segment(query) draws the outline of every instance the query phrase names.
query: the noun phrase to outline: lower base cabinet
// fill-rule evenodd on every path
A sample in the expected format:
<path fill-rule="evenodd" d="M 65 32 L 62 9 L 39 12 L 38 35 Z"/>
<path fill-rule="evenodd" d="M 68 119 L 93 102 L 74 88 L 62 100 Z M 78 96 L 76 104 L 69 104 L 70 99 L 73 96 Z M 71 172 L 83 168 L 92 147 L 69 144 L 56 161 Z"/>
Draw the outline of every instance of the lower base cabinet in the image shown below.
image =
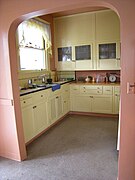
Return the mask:
<path fill-rule="evenodd" d="M 79 95 L 81 96 L 77 95 L 78 96 L 74 95 L 70 97 L 71 101 L 71 111 L 75 111 L 86 112 L 90 112 L 91 110 L 92 98 L 91 100 L 90 96 L 83 96 Z"/>
<path fill-rule="evenodd" d="M 25 143 L 29 141 L 59 119 L 70 111 L 87 112 L 97 113 L 114 114 L 118 114 L 119 112 L 120 89 L 120 87 L 118 86 L 95 86 L 87 85 L 83 86 L 79 85 L 72 85 L 74 84 L 69 85 L 65 84 L 67 85 L 63 85 L 61 89 L 53 92 L 51 89 L 45 90 L 27 95 L 21 97 L 22 116 L 23 126 L 24 131 Z"/>
<path fill-rule="evenodd" d="M 35 104 L 33 107 L 34 121 L 34 136 L 35 136 L 41 132 L 46 128 L 47 128 L 47 106 L 46 102 L 42 102 L 42 103 Z"/>
<path fill-rule="evenodd" d="M 119 93 L 121 93 L 117 90 L 119 90 L 119 86 L 114 87 L 112 86 L 96 86 L 84 85 L 86 86 L 80 85 L 81 86 L 75 85 L 71 85 L 70 88 L 71 92 L 70 97 L 70 109 L 71 111 L 84 112 L 100 113 L 109 114 L 118 114 L 119 112 Z M 115 90 L 116 88 L 117 92 Z"/>
<path fill-rule="evenodd" d="M 113 103 L 112 98 L 113 100 L 112 96 L 92 96 L 92 101 L 91 112 L 97 113 L 101 113 L 112 114 L 113 112 Z"/>
<path fill-rule="evenodd" d="M 70 108 L 70 102 L 69 97 L 63 97 L 63 115 L 67 114 L 69 112 Z"/>
<path fill-rule="evenodd" d="M 55 94 L 54 96 L 52 91 L 51 93 L 52 97 L 51 95 L 48 102 L 49 118 L 49 124 L 52 124 L 57 120 L 63 115 L 62 112 L 63 114 L 62 100 L 62 96 L 59 94 Z"/>
<path fill-rule="evenodd" d="M 34 126 L 34 122 L 33 124 L 34 120 L 33 122 L 34 118 L 33 113 L 33 107 L 31 106 L 25 106 L 27 107 L 23 107 L 22 110 L 22 114 L 23 126 L 24 134 L 25 142 L 27 142 L 33 138 L 34 136 L 34 131 L 33 133 Z"/>
<path fill-rule="evenodd" d="M 72 101 L 72 105 L 70 106 L 72 106 L 71 110 L 73 111 L 88 112 L 99 113 L 103 113 L 112 114 L 113 112 L 113 106 L 112 97 L 110 96 L 71 96 Z"/>

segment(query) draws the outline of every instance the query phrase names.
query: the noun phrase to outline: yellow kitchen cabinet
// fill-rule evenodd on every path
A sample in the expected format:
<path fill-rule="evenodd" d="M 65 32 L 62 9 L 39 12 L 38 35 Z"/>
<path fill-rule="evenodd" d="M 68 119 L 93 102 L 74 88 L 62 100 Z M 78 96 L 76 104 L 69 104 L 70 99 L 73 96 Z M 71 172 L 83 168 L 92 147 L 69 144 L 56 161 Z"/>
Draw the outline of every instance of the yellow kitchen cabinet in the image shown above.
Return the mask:
<path fill-rule="evenodd" d="M 117 108 L 117 106 L 119 106 L 117 101 L 115 99 L 115 104 L 114 101 L 114 86 L 108 85 L 110 86 L 104 85 L 105 86 L 99 85 L 79 85 L 71 84 L 70 87 L 70 103 L 71 101 L 70 109 L 71 111 L 86 112 L 98 113 L 113 114 L 114 108 L 118 109 Z"/>
<path fill-rule="evenodd" d="M 62 87 L 62 99 L 63 111 L 63 115 L 67 114 L 69 112 L 70 108 L 70 85 L 69 84 L 66 84 L 62 85 L 61 89 Z"/>
<path fill-rule="evenodd" d="M 41 132 L 46 128 L 47 128 L 47 108 L 46 110 L 47 105 L 46 102 L 40 102 L 42 103 L 34 104 L 33 108 L 34 116 L 34 134 L 35 136 Z"/>
<path fill-rule="evenodd" d="M 112 114 L 113 112 L 113 86 L 100 86 L 100 88 L 97 85 L 97 88 L 100 89 L 100 94 L 98 92 L 99 90 L 97 91 L 97 95 L 93 95 L 91 96 L 92 102 L 91 112 L 98 113 Z"/>
<path fill-rule="evenodd" d="M 54 32 L 56 49 L 55 47 L 55 56 L 57 68 L 57 70 L 86 70 L 93 69 L 94 67 L 94 53 L 93 53 L 95 46 L 94 47 L 95 37 L 95 14 L 93 13 L 84 13 L 80 14 L 56 18 L 55 17 L 54 24 L 55 30 Z M 59 58 L 59 50 L 60 48 L 64 48 L 66 47 L 71 47 L 72 51 L 71 56 L 72 57 L 67 59 L 69 60 L 64 61 L 64 57 L 62 61 Z M 85 45 L 90 46 L 90 52 L 86 52 L 91 55 L 87 57 L 80 57 L 80 59 L 77 59 L 76 50 L 79 45 L 82 50 Z"/>
<path fill-rule="evenodd" d="M 108 96 L 102 95 L 97 96 L 93 95 L 95 96 L 91 96 L 92 102 L 92 107 L 91 112 L 98 113 L 112 114 L 113 112 L 113 97 L 109 95 Z"/>
<path fill-rule="evenodd" d="M 117 14 L 111 10 L 104 10 L 106 11 L 97 12 L 96 15 L 96 50 L 97 58 L 96 56 L 97 62 L 97 69 L 100 70 L 119 70 L 120 68 L 120 22 L 119 18 Z"/>
<path fill-rule="evenodd" d="M 85 94 L 94 95 L 98 95 L 103 93 L 103 87 L 102 86 L 94 85 L 81 85 L 80 88 L 80 93 Z"/>
<path fill-rule="evenodd" d="M 54 91 L 50 90 L 48 103 L 49 117 L 49 124 L 52 124 L 61 117 L 62 117 L 63 113 L 62 98 L 61 92 L 62 92 L 61 90 L 57 90 L 53 92 Z"/>
<path fill-rule="evenodd" d="M 120 98 L 120 88 L 121 87 L 118 86 L 114 87 L 114 114 L 119 114 L 119 110 Z"/>
<path fill-rule="evenodd" d="M 57 119 L 61 118 L 62 116 L 63 111 L 62 100 L 62 96 L 61 95 L 57 95 L 55 99 L 56 101 L 56 115 Z"/>
<path fill-rule="evenodd" d="M 74 15 L 65 16 L 56 18 L 54 18 L 54 26 L 55 44 L 58 46 L 65 46 L 69 45 L 86 43 L 86 44 L 94 40 L 95 40 L 95 13 L 91 12 L 87 13 L 82 13 Z"/>
<path fill-rule="evenodd" d="M 33 110 L 32 99 L 31 95 L 26 95 L 25 97 L 21 97 L 21 105 L 22 117 L 23 127 L 25 142 L 26 143 L 31 140 L 34 136 L 34 123 Z"/>
<path fill-rule="evenodd" d="M 114 11 L 110 10 L 104 10 L 106 11 L 102 11 L 96 12 L 96 41 L 100 41 L 102 42 L 106 41 L 111 42 L 120 40 L 120 21 L 118 16 Z"/>
<path fill-rule="evenodd" d="M 97 69 L 100 70 L 120 70 L 120 42 L 118 41 L 104 41 L 100 42 L 97 42 L 97 48 L 96 46 L 97 50 Z"/>
<path fill-rule="evenodd" d="M 55 18 L 54 22 L 55 32 L 54 30 L 55 46 L 55 55 L 57 70 L 113 70 L 119 70 L 120 68 L 120 23 L 119 18 L 116 13 L 111 10 L 102 10 L 104 11 L 94 12 L 82 13 L 74 15 Z M 60 48 L 64 48 L 66 47 L 71 47 L 72 51 L 71 58 L 68 58 L 68 61 L 61 61 L 57 58 L 59 57 L 58 50 Z M 116 44 L 115 52 L 112 52 L 110 56 L 108 57 L 104 56 L 104 53 L 107 54 L 105 50 L 101 56 L 99 50 L 101 45 L 105 45 L 108 44 Z M 90 57 L 87 57 L 83 56 L 83 52 L 80 52 L 80 57 L 78 60 L 76 53 L 77 53 L 75 48 L 79 46 L 81 49 L 81 46 L 90 46 Z"/>
<path fill-rule="evenodd" d="M 69 112 L 70 108 L 70 101 L 69 97 L 65 96 L 63 96 L 63 115 L 67 114 Z"/>
<path fill-rule="evenodd" d="M 71 95 L 71 111 L 87 112 L 91 112 L 92 100 L 90 97 L 91 96 L 76 95 Z"/>
<path fill-rule="evenodd" d="M 36 92 L 32 94 L 33 106 L 34 122 L 34 136 L 35 136 L 41 132 L 45 129 L 47 128 L 48 124 L 47 103 L 47 95 L 48 91 L 46 90 L 42 91 Z"/>
<path fill-rule="evenodd" d="M 87 44 L 81 44 L 73 46 L 75 51 L 75 70 L 92 70 L 96 69 L 95 62 L 95 45 L 94 41 L 92 42 L 88 41 L 90 42 Z"/>

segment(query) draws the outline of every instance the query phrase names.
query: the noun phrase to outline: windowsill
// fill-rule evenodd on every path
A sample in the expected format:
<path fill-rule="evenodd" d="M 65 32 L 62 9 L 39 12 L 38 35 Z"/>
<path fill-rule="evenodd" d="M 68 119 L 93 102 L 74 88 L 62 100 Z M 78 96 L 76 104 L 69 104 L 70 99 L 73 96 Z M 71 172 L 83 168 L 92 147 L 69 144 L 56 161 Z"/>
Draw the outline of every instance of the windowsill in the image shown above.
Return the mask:
<path fill-rule="evenodd" d="M 42 69 L 44 70 L 18 70 L 18 72 L 19 74 L 24 73 L 31 73 L 44 72 L 49 71 L 46 69 Z"/>
<path fill-rule="evenodd" d="M 19 46 L 19 48 L 27 48 L 40 50 L 45 50 L 45 48 L 39 48 L 31 46 Z"/>

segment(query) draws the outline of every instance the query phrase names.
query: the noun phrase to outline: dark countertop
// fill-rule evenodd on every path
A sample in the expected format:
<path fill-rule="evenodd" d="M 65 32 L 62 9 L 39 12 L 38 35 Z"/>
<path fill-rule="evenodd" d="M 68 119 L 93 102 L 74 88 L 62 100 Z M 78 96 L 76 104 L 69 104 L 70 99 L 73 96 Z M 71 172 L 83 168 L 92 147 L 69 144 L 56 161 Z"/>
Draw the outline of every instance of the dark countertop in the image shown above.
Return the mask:
<path fill-rule="evenodd" d="M 116 86 L 120 86 L 120 83 L 119 82 L 115 83 L 106 82 L 105 84 L 105 82 L 99 83 L 93 82 L 95 83 L 89 82 L 80 82 L 71 80 L 69 81 L 61 81 L 55 82 L 52 84 L 48 84 L 44 87 L 38 87 L 30 89 L 22 90 L 20 90 L 20 96 L 21 96 L 33 93 L 44 90 L 51 88 L 53 87 L 51 86 L 58 84 L 62 85 L 68 83 L 70 83 L 74 85 L 104 85 L 109 86 L 107 85 Z"/>
<path fill-rule="evenodd" d="M 63 81 L 53 82 L 53 84 L 46 84 L 46 86 L 44 87 L 38 87 L 30 89 L 20 90 L 20 96 L 21 96 L 33 93 L 44 90 L 52 88 L 52 86 L 56 86 L 54 85 L 58 84 L 62 85 L 70 82 L 74 82 L 70 80 L 71 81 Z"/>

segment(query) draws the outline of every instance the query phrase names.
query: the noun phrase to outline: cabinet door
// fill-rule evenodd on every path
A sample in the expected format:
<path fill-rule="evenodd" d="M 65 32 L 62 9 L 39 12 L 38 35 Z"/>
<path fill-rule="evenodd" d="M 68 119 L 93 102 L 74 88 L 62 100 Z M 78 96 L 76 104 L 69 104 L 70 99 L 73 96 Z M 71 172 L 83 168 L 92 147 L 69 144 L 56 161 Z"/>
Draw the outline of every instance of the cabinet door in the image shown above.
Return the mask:
<path fill-rule="evenodd" d="M 97 69 L 100 70 L 119 70 L 120 68 L 120 43 L 119 41 L 107 42 L 103 41 L 105 42 L 97 42 Z"/>
<path fill-rule="evenodd" d="M 55 96 L 54 96 L 50 98 L 49 97 L 48 105 L 49 109 L 48 107 L 49 113 L 49 124 L 51 124 L 56 121 L 56 117 L 57 119 L 56 114 L 56 109 L 55 100 Z"/>
<path fill-rule="evenodd" d="M 83 14 L 78 14 L 71 16 L 62 17 L 56 18 L 54 20 L 55 41 L 55 44 L 64 46 L 67 44 L 69 45 L 74 44 L 87 43 L 94 40 L 95 38 L 95 13 L 81 13 Z"/>
<path fill-rule="evenodd" d="M 56 115 L 57 119 L 61 117 L 62 117 L 63 110 L 62 105 L 62 97 L 63 96 L 59 95 L 55 97 L 55 103 L 56 111 Z"/>
<path fill-rule="evenodd" d="M 99 41 L 109 41 L 120 40 L 120 21 L 118 16 L 114 11 L 110 10 L 106 10 L 106 11 L 97 12 L 96 15 L 96 40 Z"/>
<path fill-rule="evenodd" d="M 67 114 L 69 112 L 70 106 L 70 101 L 69 97 L 65 96 L 63 98 L 63 115 Z"/>
<path fill-rule="evenodd" d="M 84 70 L 93 68 L 93 59 L 85 61 L 85 63 L 82 62 L 82 60 L 76 62 L 76 63 L 72 61 L 68 61 L 62 62 L 58 61 L 58 54 L 57 49 L 60 47 L 66 47 L 71 46 L 72 48 L 72 60 L 75 60 L 75 46 L 86 45 L 90 43 L 94 43 L 95 39 L 95 13 L 84 13 L 86 14 L 82 14 L 58 18 L 55 18 L 54 23 L 55 35 L 54 40 L 55 38 L 56 50 L 55 48 L 56 56 L 55 56 L 57 68 L 59 70 L 76 70 L 74 69 L 82 70 L 80 69 Z"/>
<path fill-rule="evenodd" d="M 96 47 L 97 55 L 97 69 L 100 70 L 119 70 L 120 68 L 120 23 L 118 15 L 114 12 L 110 10 L 106 10 L 106 11 L 97 12 L 96 15 L 96 37 L 97 49 Z M 115 47 L 116 45 L 116 49 Z"/>
<path fill-rule="evenodd" d="M 34 127 L 33 123 L 34 121 L 33 114 L 33 110 L 32 106 L 28 106 L 23 108 L 22 109 L 22 114 L 23 128 L 24 132 L 25 142 L 26 143 L 31 140 L 34 136 Z"/>
<path fill-rule="evenodd" d="M 90 96 L 83 96 L 79 95 L 81 96 L 71 96 L 71 111 L 75 111 L 86 112 L 90 112 L 92 103 Z"/>
<path fill-rule="evenodd" d="M 92 96 L 92 112 L 99 113 L 107 113 L 112 114 L 113 112 L 113 105 L 112 96 L 106 96 L 100 95 L 102 96 Z"/>
<path fill-rule="evenodd" d="M 75 62 L 73 60 L 73 51 L 72 46 L 64 46 L 66 47 L 61 46 L 59 47 L 55 50 L 56 54 L 56 56 L 55 56 L 57 60 L 56 62 L 57 66 L 57 70 L 75 70 Z"/>
<path fill-rule="evenodd" d="M 46 102 L 42 102 L 42 103 L 37 104 L 33 106 L 34 116 L 34 135 L 36 135 L 41 132 L 46 128 L 47 128 L 47 120 L 48 122 L 47 117 L 47 104 Z"/>
<path fill-rule="evenodd" d="M 49 121 L 51 125 L 53 123 L 61 117 L 62 117 L 63 113 L 62 100 L 62 99 L 61 95 L 57 95 L 55 96 L 54 96 L 50 98 L 48 104 L 49 102 Z"/>
<path fill-rule="evenodd" d="M 120 95 L 117 93 L 115 93 L 114 98 L 114 114 L 119 114 L 119 107 L 120 99 Z"/>

